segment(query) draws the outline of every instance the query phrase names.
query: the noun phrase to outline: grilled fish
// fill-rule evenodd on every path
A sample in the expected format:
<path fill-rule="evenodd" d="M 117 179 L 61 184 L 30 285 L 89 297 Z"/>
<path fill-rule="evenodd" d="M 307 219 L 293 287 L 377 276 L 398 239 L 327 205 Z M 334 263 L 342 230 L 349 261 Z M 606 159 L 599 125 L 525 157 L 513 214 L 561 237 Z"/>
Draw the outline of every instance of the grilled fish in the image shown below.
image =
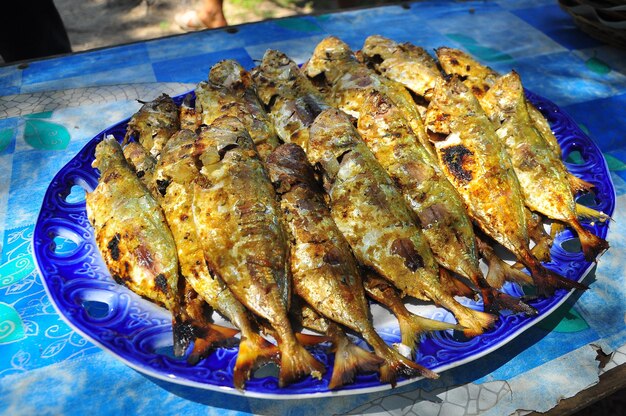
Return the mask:
<path fill-rule="evenodd" d="M 408 205 L 418 217 L 421 230 L 438 262 L 442 266 L 470 280 L 480 289 L 486 310 L 493 311 L 504 308 L 533 314 L 532 308 L 496 290 L 487 283 L 479 267 L 479 258 L 472 225 L 460 196 L 438 166 L 437 162 L 431 159 L 424 148 L 420 146 L 397 106 L 386 97 L 377 92 L 372 92 L 365 100 L 358 123 L 358 130 L 363 140 L 401 191 Z"/>
<path fill-rule="evenodd" d="M 455 76 L 447 80 L 439 80 L 428 108 L 426 122 L 436 149 L 442 169 L 463 199 L 473 221 L 488 235 L 516 255 L 519 260 L 529 269 L 540 295 L 549 295 L 557 288 L 569 289 L 573 288 L 586 289 L 584 285 L 564 278 L 546 269 L 531 253 L 529 247 L 529 238 L 525 221 L 523 196 L 510 159 L 503 145 L 496 135 L 494 128 L 471 91 Z"/>
<path fill-rule="evenodd" d="M 179 110 L 179 114 L 181 130 L 187 129 L 186 130 L 196 131 L 200 125 L 201 121 L 199 116 L 196 110 L 195 104 L 195 100 L 194 96 L 190 93 L 185 96 L 182 102 Z"/>
<path fill-rule="evenodd" d="M 607 242 L 587 230 L 578 220 L 575 203 L 567 177 L 568 173 L 560 158 L 547 146 L 545 141 L 533 127 L 528 113 L 520 77 L 514 70 L 498 79 L 480 101 L 488 117 L 501 121 L 501 127 L 495 132 L 503 144 L 510 158 L 516 175 L 519 180 L 523 197 L 528 208 L 552 219 L 566 223 L 574 229 L 579 237 L 586 260 L 592 260 L 609 247 Z"/>
<path fill-rule="evenodd" d="M 296 63 L 281 52 L 271 49 L 266 51 L 260 65 L 250 72 L 257 87 L 259 98 L 269 109 L 269 113 L 278 135 L 284 142 L 296 144 L 306 150 L 308 145 L 309 127 L 320 112 L 329 107 L 324 98 L 313 85 L 302 73 Z"/>
<path fill-rule="evenodd" d="M 351 246 L 357 259 L 364 265 L 373 269 L 396 286 L 403 293 L 422 299 L 427 298 L 451 311 L 469 336 L 479 334 L 494 322 L 495 316 L 470 309 L 460 304 L 448 293 L 443 290 L 438 276 L 439 268 L 425 239 L 416 224 L 417 220 L 392 181 L 362 141 L 347 115 L 332 108 L 321 113 L 310 128 L 309 160 L 315 164 L 319 163 L 324 173 L 324 180 L 333 219 Z"/>
<path fill-rule="evenodd" d="M 196 95 L 196 111 L 201 123 L 207 125 L 211 124 L 215 119 L 224 115 L 235 117 L 242 121 L 249 133 L 260 155 L 263 160 L 279 143 L 274 127 L 258 99 L 250 73 L 246 71 L 235 60 L 224 60 L 214 65 L 210 71 L 208 80 L 199 83 L 195 91 Z"/>
<path fill-rule="evenodd" d="M 226 116 L 217 119 L 209 126 L 201 128 L 195 151 L 200 155 L 201 173 L 205 180 L 196 182 L 194 187 L 193 215 L 209 268 L 213 273 L 224 281 L 235 297 L 251 311 L 269 322 L 277 338 L 280 355 L 279 385 L 284 386 L 308 374 L 319 378 L 325 369 L 295 338 L 287 313 L 289 309 L 291 279 L 288 241 L 276 195 L 259 156 L 245 127 L 238 119 Z"/>
<path fill-rule="evenodd" d="M 435 373 L 405 358 L 386 344 L 376 332 L 369 318 L 369 310 L 357 264 L 347 242 L 335 224 L 324 201 L 323 193 L 315 179 L 313 169 L 309 164 L 303 149 L 294 144 L 285 144 L 276 149 L 266 160 L 272 182 L 281 198 L 281 207 L 285 215 L 293 241 L 291 254 L 294 291 L 320 314 L 357 332 L 371 345 L 377 355 L 385 360 L 380 369 L 381 380 L 395 385 L 398 373 L 409 378 L 420 374 L 432 378 L 437 378 Z"/>
<path fill-rule="evenodd" d="M 434 157 L 434 152 L 426 134 L 419 109 L 408 91 L 400 84 L 379 75 L 358 60 L 347 44 L 335 37 L 327 37 L 318 44 L 305 68 L 305 72 L 310 78 L 317 77 L 323 77 L 330 88 L 327 95 L 329 102 L 346 113 L 358 119 L 361 113 L 364 101 L 370 90 L 375 90 L 387 96 L 399 107 L 422 146 Z"/>
<path fill-rule="evenodd" d="M 163 94 L 154 100 L 143 104 L 139 111 L 133 115 L 128 123 L 127 131 L 123 143 L 125 144 L 129 142 L 131 138 L 135 138 L 153 157 L 158 158 L 161 150 L 166 142 L 180 127 L 179 110 L 172 98 L 165 94 Z"/>
<path fill-rule="evenodd" d="M 192 213 L 194 193 L 194 183 L 200 174 L 196 164 L 195 151 L 196 134 L 189 130 L 182 130 L 173 135 L 162 150 L 161 156 L 156 167 L 155 180 L 159 185 L 159 200 L 176 243 L 180 266 L 181 274 L 196 292 L 212 307 L 223 315 L 242 332 L 237 359 L 234 368 L 234 384 L 236 388 L 243 389 L 245 383 L 254 368 L 278 356 L 276 348 L 261 336 L 258 329 L 246 309 L 233 295 L 230 290 L 211 273 L 206 263 Z M 190 358 L 195 362 L 205 355 L 201 345 L 197 345 Z"/>
<path fill-rule="evenodd" d="M 101 141 L 96 148 L 94 165 L 100 172 L 100 179 L 94 191 L 86 195 L 86 206 L 88 218 L 94 229 L 96 244 L 114 280 L 118 283 L 124 285 L 139 295 L 167 308 L 172 313 L 175 356 L 182 356 L 190 342 L 201 332 L 206 342 L 212 345 L 224 341 L 225 337 L 213 326 L 205 322 L 197 322 L 184 310 L 182 294 L 179 289 L 180 279 L 176 246 L 163 214 L 157 202 L 126 162 L 121 147 L 114 137 L 110 136 Z"/>

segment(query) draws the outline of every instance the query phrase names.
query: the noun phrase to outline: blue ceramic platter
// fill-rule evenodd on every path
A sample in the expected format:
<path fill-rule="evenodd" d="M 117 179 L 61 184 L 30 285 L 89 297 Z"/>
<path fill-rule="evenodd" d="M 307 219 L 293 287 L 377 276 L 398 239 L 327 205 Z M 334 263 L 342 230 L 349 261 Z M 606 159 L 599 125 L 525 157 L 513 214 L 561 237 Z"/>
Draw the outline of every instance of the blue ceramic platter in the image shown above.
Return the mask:
<path fill-rule="evenodd" d="M 196 365 L 190 365 L 183 359 L 174 358 L 171 347 L 171 319 L 169 313 L 114 282 L 102 260 L 94 240 L 93 230 L 87 218 L 84 195 L 96 187 L 99 174 L 91 165 L 97 143 L 106 135 L 113 135 L 119 140 L 123 139 L 128 119 L 107 129 L 95 137 L 66 165 L 57 174 L 47 190 L 34 232 L 34 251 L 37 264 L 50 298 L 60 314 L 78 333 L 145 375 L 183 386 L 270 399 L 290 399 L 364 393 L 389 389 L 389 385 L 380 383 L 376 374 L 360 374 L 354 383 L 332 393 L 327 389 L 334 358 L 324 343 L 310 350 L 329 369 L 321 381 L 309 378 L 280 389 L 275 376 L 258 374 L 248 382 L 245 393 L 233 389 L 232 376 L 237 351 L 236 347 L 220 348 Z M 536 317 L 502 314 L 493 329 L 475 338 L 467 339 L 450 330 L 423 336 L 416 360 L 428 368 L 440 372 L 477 359 L 502 346 L 551 313 L 570 296 L 571 292 L 560 290 L 552 297 L 529 302 L 539 313 Z M 568 169 L 576 175 L 596 185 L 595 198 L 585 198 L 585 204 L 611 215 L 614 209 L 615 195 L 606 163 L 598 147 L 578 127 L 573 120 L 548 100 L 527 91 L 528 97 L 548 119 L 560 143 Z M 583 253 L 565 249 L 568 240 L 577 238 L 569 229 L 558 235 L 551 252 L 552 260 L 547 267 L 570 279 L 581 281 L 593 266 L 584 260 Z M 372 312 L 376 328 L 387 343 L 400 343 L 400 333 L 397 322 L 385 309 L 372 304 Z M 452 314 L 431 305 L 415 304 L 410 309 L 423 316 L 453 322 Z M 606 239 L 608 223 L 586 223 L 598 235 Z M 516 296 L 524 295 L 519 287 L 507 283 L 502 290 Z M 482 302 L 459 297 L 460 302 L 482 311 Z M 415 380 L 400 380 L 399 386 Z M 182 95 L 175 99 L 180 104 Z"/>

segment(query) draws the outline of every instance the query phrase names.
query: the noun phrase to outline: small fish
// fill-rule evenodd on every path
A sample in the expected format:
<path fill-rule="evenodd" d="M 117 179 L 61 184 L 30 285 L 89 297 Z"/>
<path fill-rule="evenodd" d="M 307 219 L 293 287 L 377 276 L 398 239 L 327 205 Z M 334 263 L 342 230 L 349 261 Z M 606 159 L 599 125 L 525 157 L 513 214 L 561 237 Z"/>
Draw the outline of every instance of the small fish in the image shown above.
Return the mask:
<path fill-rule="evenodd" d="M 450 79 L 438 81 L 426 117 L 426 124 L 434 144 L 443 171 L 462 197 L 473 221 L 488 235 L 513 253 L 529 270 L 540 295 L 549 295 L 557 288 L 571 289 L 575 288 L 584 289 L 587 287 L 572 280 L 566 279 L 547 269 L 531 254 L 529 247 L 529 239 L 524 212 L 524 201 L 522 191 L 510 159 L 501 140 L 497 137 L 493 126 L 473 94 L 457 77 L 453 75 Z"/>
<path fill-rule="evenodd" d="M 281 199 L 281 207 L 285 215 L 293 242 L 291 259 L 294 291 L 320 314 L 361 334 L 365 340 L 384 361 L 380 369 L 381 380 L 395 385 L 398 374 L 409 378 L 421 375 L 431 378 L 438 377 L 435 373 L 405 358 L 386 344 L 375 330 L 369 318 L 369 310 L 359 270 L 348 243 L 337 227 L 325 203 L 322 190 L 316 182 L 312 166 L 308 164 L 306 156 L 302 148 L 294 144 L 286 144 L 277 148 L 266 160 L 271 179 Z"/>
<path fill-rule="evenodd" d="M 510 308 L 516 312 L 537 313 L 534 310 L 520 301 L 498 291 L 487 283 L 479 266 L 479 258 L 472 223 L 466 212 L 465 204 L 456 190 L 448 180 L 435 161 L 418 142 L 410 127 L 402 115 L 400 110 L 390 99 L 379 93 L 373 91 L 365 100 L 357 126 L 359 133 L 380 164 L 387 172 L 401 191 L 404 198 L 419 220 L 420 227 L 438 263 L 442 266 L 472 281 L 481 291 L 486 311 L 496 311 L 503 308 Z"/>
<path fill-rule="evenodd" d="M 194 183 L 200 176 L 195 155 L 196 134 L 189 130 L 181 130 L 173 135 L 162 150 L 161 156 L 156 166 L 155 179 L 159 189 L 159 201 L 176 242 L 181 274 L 194 290 L 212 307 L 223 315 L 241 331 L 239 350 L 233 373 L 234 386 L 242 390 L 253 369 L 277 358 L 278 350 L 260 335 L 256 324 L 245 308 L 219 279 L 211 273 L 206 263 L 193 216 Z M 194 350 L 188 359 L 195 363 L 207 353 L 197 341 Z"/>
<path fill-rule="evenodd" d="M 277 339 L 280 352 L 279 386 L 284 386 L 310 374 L 319 379 L 326 369 L 296 339 L 287 313 L 290 304 L 291 282 L 288 235 L 285 229 L 276 195 L 260 157 L 244 125 L 236 118 L 225 116 L 217 119 L 210 125 L 201 128 L 196 143 L 196 152 L 199 156 L 201 171 L 204 181 L 196 181 L 194 188 L 193 215 L 209 268 L 213 274 L 223 280 L 236 298 L 256 315 L 268 321 Z"/>
<path fill-rule="evenodd" d="M 176 356 L 182 356 L 190 342 L 199 336 L 211 345 L 221 342 L 233 335 L 224 336 L 216 327 L 204 322 L 195 322 L 186 312 L 182 304 L 183 300 L 179 288 L 180 279 L 179 266 L 175 243 L 164 216 L 157 202 L 126 162 L 121 147 L 113 136 L 106 137 L 97 145 L 93 165 L 101 172 L 98 184 L 94 191 L 86 194 L 86 206 L 88 218 L 94 229 L 96 243 L 105 263 L 113 278 L 118 283 L 124 285 L 137 294 L 165 307 L 172 313 L 173 318 L 174 352 Z"/>
<path fill-rule="evenodd" d="M 322 95 L 304 75 L 296 63 L 281 52 L 269 49 L 266 52 L 260 65 L 251 71 L 260 99 L 269 109 L 269 113 L 278 135 L 284 142 L 296 144 L 306 150 L 308 143 L 308 128 L 320 112 L 329 107 Z"/>
<path fill-rule="evenodd" d="M 349 46 L 339 39 L 331 36 L 324 39 L 316 47 L 305 68 L 305 72 L 309 78 L 323 77 L 324 81 L 329 87 L 329 91 L 326 95 L 329 102 L 346 113 L 358 119 L 361 113 L 365 99 L 371 90 L 375 90 L 387 96 L 399 107 L 421 145 L 435 158 L 434 152 L 426 134 L 420 111 L 410 94 L 403 85 L 381 76 L 357 60 L 356 56 Z"/>
<path fill-rule="evenodd" d="M 452 329 L 461 331 L 464 329 L 462 326 L 426 318 L 410 312 L 406 307 L 398 291 L 389 282 L 370 271 L 365 273 L 364 286 L 368 297 L 388 308 L 397 318 L 401 335 L 401 342 L 410 349 L 411 357 L 415 359 L 415 349 L 419 339 L 420 335 L 427 332 Z"/>
<path fill-rule="evenodd" d="M 171 97 L 166 94 L 163 94 L 154 100 L 143 104 L 139 111 L 133 115 L 128 123 L 127 131 L 123 143 L 124 144 L 128 143 L 131 138 L 135 138 L 153 157 L 158 158 L 161 150 L 166 142 L 180 127 L 179 110 Z"/>
<path fill-rule="evenodd" d="M 209 125 L 217 118 L 226 115 L 238 118 L 246 127 L 260 155 L 263 160 L 279 143 L 275 130 L 256 94 L 253 82 L 250 73 L 243 69 L 240 64 L 233 60 L 223 60 L 212 67 L 207 80 L 199 83 L 195 91 L 196 97 L 196 112 L 202 124 Z"/>
<path fill-rule="evenodd" d="M 469 336 L 479 334 L 492 325 L 497 316 L 470 309 L 460 304 L 442 288 L 439 277 L 439 267 L 426 241 L 417 225 L 417 219 L 390 178 L 363 142 L 346 114 L 332 108 L 321 113 L 311 127 L 308 158 L 311 162 L 320 166 L 324 174 L 324 184 L 328 195 L 332 218 L 352 248 L 356 258 L 365 266 L 373 269 L 404 293 L 422 299 L 426 298 L 451 311 Z"/>
<path fill-rule="evenodd" d="M 520 77 L 514 70 L 497 79 L 480 101 L 488 117 L 498 119 L 502 126 L 496 130 L 496 134 L 503 144 L 509 156 L 516 175 L 519 181 L 524 201 L 528 208 L 552 219 L 566 223 L 574 229 L 580 240 L 585 259 L 591 261 L 608 248 L 608 243 L 588 230 L 579 222 L 575 203 L 568 180 L 569 173 L 561 160 L 549 147 L 533 126 L 527 110 L 524 93 Z"/>

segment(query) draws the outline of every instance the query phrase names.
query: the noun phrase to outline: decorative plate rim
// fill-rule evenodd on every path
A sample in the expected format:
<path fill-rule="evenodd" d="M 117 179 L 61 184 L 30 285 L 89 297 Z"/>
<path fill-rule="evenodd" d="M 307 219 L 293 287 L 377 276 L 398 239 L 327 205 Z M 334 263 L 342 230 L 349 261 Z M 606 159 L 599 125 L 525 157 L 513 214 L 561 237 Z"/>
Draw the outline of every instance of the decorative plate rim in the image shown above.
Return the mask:
<path fill-rule="evenodd" d="M 187 387 L 253 398 L 283 400 L 335 397 L 358 394 L 364 394 L 392 390 L 389 384 L 377 384 L 361 386 L 349 385 L 341 389 L 331 391 L 327 390 L 315 391 L 311 385 L 311 392 L 305 388 L 303 392 L 290 392 L 289 387 L 272 391 L 266 388 L 241 391 L 231 386 L 201 382 L 179 376 L 170 371 L 158 371 L 144 362 L 121 354 L 93 333 L 93 327 L 83 328 L 69 310 L 64 308 L 57 297 L 64 294 L 56 291 L 54 277 L 45 267 L 52 266 L 49 254 L 53 238 L 51 226 L 47 223 L 59 218 L 53 216 L 49 218 L 51 208 L 46 203 L 59 197 L 63 189 L 69 193 L 69 188 L 73 185 L 85 185 L 80 181 L 88 181 L 88 178 L 81 177 L 74 172 L 72 166 L 78 164 L 77 173 L 88 160 L 90 149 L 92 161 L 94 147 L 105 135 L 117 132 L 126 125 L 129 119 L 125 119 L 107 128 L 93 138 L 66 164 L 56 174 L 46 192 L 33 234 L 32 242 L 35 264 L 40 275 L 46 292 L 55 310 L 70 327 L 86 339 L 140 373 L 153 378 Z M 579 151 L 583 149 L 594 157 L 595 170 L 603 174 L 601 178 L 593 178 L 596 182 L 602 180 L 604 212 L 609 215 L 613 214 L 616 197 L 607 163 L 598 147 L 577 125 L 570 117 L 551 101 L 526 90 L 527 97 L 548 118 L 561 144 Z M 423 357 L 418 353 L 417 361 L 436 372 L 445 371 L 479 359 L 507 344 L 515 338 L 548 316 L 569 299 L 573 292 L 558 291 L 555 295 L 542 301 L 546 305 L 538 316 L 522 318 L 526 321 L 506 332 L 494 342 L 472 354 L 461 355 L 458 359 L 431 365 L 418 360 L 425 358 L 431 359 L 432 356 Z M 594 262 L 579 261 L 580 266 L 575 269 L 576 280 L 582 281 L 594 267 Z M 597 235 L 605 239 L 608 232 L 608 224 L 592 224 Z M 401 379 L 396 387 L 408 385 L 423 378 Z M 120 286 L 115 292 L 123 293 L 129 290 L 114 283 L 94 279 L 94 281 Z M 142 299 L 140 304 L 151 309 L 160 309 L 147 301 Z M 179 102 L 192 91 L 173 97 Z M 80 224 L 74 224 L 79 231 L 83 231 Z M 570 136 L 564 137 L 561 130 L 565 130 Z M 74 308 L 82 308 L 81 304 L 75 304 Z M 97 249 L 93 243 L 93 248 L 98 256 Z M 70 179 L 74 179 L 72 184 L 66 182 Z M 61 179 L 65 179 L 66 183 L 60 184 Z M 129 297 L 138 297 L 130 292 Z M 80 214 L 79 210 L 74 208 L 75 213 Z M 54 221 L 52 227 L 58 227 Z M 583 169 L 579 174 L 586 174 Z M 482 335 L 471 340 L 480 339 Z M 83 158 L 82 165 L 78 161 Z"/>

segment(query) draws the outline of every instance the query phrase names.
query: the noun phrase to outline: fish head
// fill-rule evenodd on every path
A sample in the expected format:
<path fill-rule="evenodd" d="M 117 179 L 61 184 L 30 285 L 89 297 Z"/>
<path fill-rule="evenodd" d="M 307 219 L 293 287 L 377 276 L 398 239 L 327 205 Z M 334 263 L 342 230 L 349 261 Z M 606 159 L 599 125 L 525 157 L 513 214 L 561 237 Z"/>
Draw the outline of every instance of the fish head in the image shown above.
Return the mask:
<path fill-rule="evenodd" d="M 291 143 L 287 143 L 276 148 L 266 159 L 266 164 L 270 178 L 278 194 L 282 194 L 289 191 L 293 187 L 302 184 L 310 188 L 316 189 L 317 185 L 313 168 L 309 163 L 306 155 L 303 149 L 296 144 Z"/>

